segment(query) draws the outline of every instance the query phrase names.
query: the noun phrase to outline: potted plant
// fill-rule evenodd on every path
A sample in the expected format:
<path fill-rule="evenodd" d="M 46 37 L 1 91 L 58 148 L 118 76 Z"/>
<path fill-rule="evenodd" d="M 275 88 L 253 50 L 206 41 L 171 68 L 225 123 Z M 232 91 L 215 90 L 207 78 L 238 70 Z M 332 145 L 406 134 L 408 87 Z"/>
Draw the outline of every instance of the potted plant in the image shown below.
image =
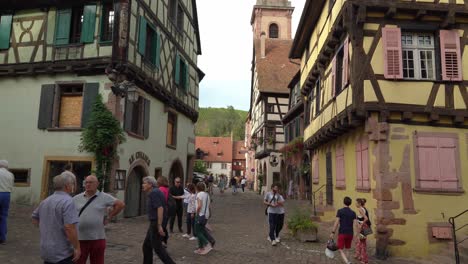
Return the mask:
<path fill-rule="evenodd" d="M 273 136 L 271 136 L 267 138 L 267 141 L 268 145 L 273 145 L 274 141 L 275 141 Z"/>
<path fill-rule="evenodd" d="M 307 212 L 299 210 L 300 209 L 295 209 L 288 219 L 287 224 L 289 230 L 291 230 L 293 236 L 300 240 L 301 242 L 312 241 L 317 241 L 317 233 L 318 231 L 317 226 L 311 219 L 311 218 Z"/>

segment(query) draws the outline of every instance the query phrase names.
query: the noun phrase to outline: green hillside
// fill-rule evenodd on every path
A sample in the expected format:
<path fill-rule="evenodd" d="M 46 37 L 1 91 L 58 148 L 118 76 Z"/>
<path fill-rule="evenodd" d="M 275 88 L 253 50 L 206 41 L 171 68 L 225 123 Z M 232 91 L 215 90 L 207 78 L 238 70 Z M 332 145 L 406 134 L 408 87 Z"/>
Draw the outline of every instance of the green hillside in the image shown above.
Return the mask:
<path fill-rule="evenodd" d="M 245 128 L 245 122 L 247 115 L 247 111 L 237 110 L 232 107 L 231 105 L 226 108 L 211 108 L 211 107 L 199 109 L 199 118 L 197 122 L 195 132 L 197 136 L 213 136 L 219 137 L 230 136 L 232 130 L 234 135 L 234 140 L 244 140 Z"/>

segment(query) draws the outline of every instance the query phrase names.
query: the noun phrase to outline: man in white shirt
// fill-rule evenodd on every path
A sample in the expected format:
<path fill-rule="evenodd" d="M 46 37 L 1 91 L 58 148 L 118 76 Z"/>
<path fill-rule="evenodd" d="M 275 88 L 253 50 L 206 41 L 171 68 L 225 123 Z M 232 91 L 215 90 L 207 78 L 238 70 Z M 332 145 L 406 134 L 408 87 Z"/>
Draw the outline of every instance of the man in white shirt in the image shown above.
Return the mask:
<path fill-rule="evenodd" d="M 0 160 L 0 244 L 5 244 L 6 240 L 7 230 L 7 222 L 10 200 L 10 194 L 13 188 L 14 182 L 14 176 L 8 169 L 8 161 L 4 160 Z"/>
<path fill-rule="evenodd" d="M 99 184 L 98 179 L 93 175 L 85 177 L 85 192 L 72 197 L 76 208 L 79 213 L 78 236 L 79 236 L 81 251 L 81 256 L 77 263 L 78 264 L 85 264 L 89 256 L 91 264 L 104 264 L 104 254 L 106 246 L 106 239 L 104 227 L 113 217 L 120 213 L 125 206 L 123 202 L 106 193 L 97 191 Z M 112 211 L 106 216 L 108 207 L 113 207 Z"/>
<path fill-rule="evenodd" d="M 246 186 L 246 180 L 244 176 L 241 181 L 242 192 L 244 192 L 245 184 Z"/>
<path fill-rule="evenodd" d="M 285 215 L 284 203 L 285 201 L 282 195 L 278 193 L 279 188 L 279 184 L 273 183 L 271 186 L 271 191 L 266 194 L 264 198 L 264 203 L 269 208 L 267 208 L 269 224 L 269 239 L 274 247 L 280 241 L 279 233 L 282 229 L 284 222 L 284 213 Z"/>

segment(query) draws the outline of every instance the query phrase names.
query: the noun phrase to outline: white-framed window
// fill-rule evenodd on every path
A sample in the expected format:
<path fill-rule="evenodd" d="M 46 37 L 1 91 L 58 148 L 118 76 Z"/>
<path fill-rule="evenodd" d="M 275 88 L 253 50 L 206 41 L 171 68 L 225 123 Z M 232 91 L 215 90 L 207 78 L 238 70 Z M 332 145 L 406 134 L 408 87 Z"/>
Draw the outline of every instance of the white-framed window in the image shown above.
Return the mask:
<path fill-rule="evenodd" d="M 422 79 L 433 80 L 435 79 L 435 64 L 434 41 L 434 34 L 429 33 L 402 32 L 401 36 L 402 46 L 403 68 L 403 79 L 413 79 L 418 80 Z"/>

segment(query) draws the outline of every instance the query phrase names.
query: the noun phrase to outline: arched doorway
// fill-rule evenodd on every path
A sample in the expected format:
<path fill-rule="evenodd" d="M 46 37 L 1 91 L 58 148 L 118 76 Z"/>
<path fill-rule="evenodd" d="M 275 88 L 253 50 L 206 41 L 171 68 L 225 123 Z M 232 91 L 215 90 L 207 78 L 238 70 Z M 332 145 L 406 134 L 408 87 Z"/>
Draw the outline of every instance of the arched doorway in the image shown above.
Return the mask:
<path fill-rule="evenodd" d="M 171 168 L 169 174 L 168 181 L 169 179 L 169 185 L 173 187 L 175 178 L 179 177 L 181 180 L 181 182 L 182 186 L 186 186 L 184 184 L 185 180 L 183 168 L 181 162 L 177 159 L 172 163 Z"/>
<path fill-rule="evenodd" d="M 128 176 L 127 187 L 126 185 L 125 203 L 126 205 L 124 213 L 125 217 L 134 217 L 146 214 L 146 196 L 143 192 L 142 187 L 142 180 L 148 173 L 143 166 L 137 165 L 130 172 Z"/>

